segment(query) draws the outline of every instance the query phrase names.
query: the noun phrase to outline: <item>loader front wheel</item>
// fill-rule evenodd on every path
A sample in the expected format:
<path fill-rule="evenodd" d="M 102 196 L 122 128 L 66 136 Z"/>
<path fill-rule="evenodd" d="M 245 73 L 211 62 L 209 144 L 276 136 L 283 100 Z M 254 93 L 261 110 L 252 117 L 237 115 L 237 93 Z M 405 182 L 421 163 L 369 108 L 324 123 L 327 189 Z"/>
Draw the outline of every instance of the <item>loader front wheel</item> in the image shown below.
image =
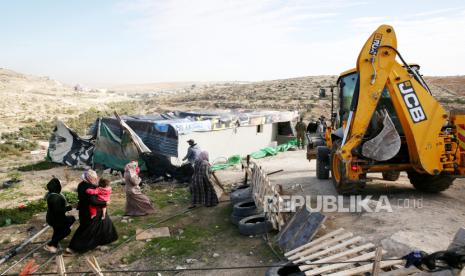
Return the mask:
<path fill-rule="evenodd" d="M 408 176 L 411 184 L 418 190 L 423 192 L 432 193 L 438 193 L 443 191 L 447 189 L 452 185 L 455 178 L 449 175 L 437 175 L 421 174 L 417 172 L 408 172 Z"/>
<path fill-rule="evenodd" d="M 318 179 L 329 179 L 329 159 L 330 151 L 328 147 L 324 146 L 318 146 L 316 149 L 316 175 Z"/>
<path fill-rule="evenodd" d="M 391 181 L 395 181 L 399 179 L 400 175 L 400 171 L 383 171 L 382 174 L 383 180 Z"/>
<path fill-rule="evenodd" d="M 353 182 L 348 182 L 344 176 L 345 172 L 345 167 L 342 161 L 337 152 L 340 147 L 340 141 L 335 141 L 333 145 L 331 152 L 330 159 L 331 176 L 333 184 L 339 194 L 355 194 L 359 193 L 363 183 Z"/>

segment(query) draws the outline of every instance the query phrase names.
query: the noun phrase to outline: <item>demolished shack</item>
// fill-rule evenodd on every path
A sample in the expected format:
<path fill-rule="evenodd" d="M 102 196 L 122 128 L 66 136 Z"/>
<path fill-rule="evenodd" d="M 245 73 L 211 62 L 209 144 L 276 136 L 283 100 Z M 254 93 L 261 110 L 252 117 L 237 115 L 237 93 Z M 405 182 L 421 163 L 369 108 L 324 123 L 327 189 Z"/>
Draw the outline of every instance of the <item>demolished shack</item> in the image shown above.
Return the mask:
<path fill-rule="evenodd" d="M 159 168 L 173 164 L 180 165 L 182 157 L 186 154 L 188 145 L 187 140 L 192 139 L 196 141 L 201 148 L 208 151 L 212 163 L 223 162 L 233 155 L 245 156 L 250 153 L 265 147 L 278 145 L 287 142 L 294 137 L 293 124 L 298 118 L 298 111 L 268 111 L 230 110 L 211 112 L 173 112 L 151 115 L 121 116 L 122 120 L 128 125 L 143 143 L 152 153 L 141 155 L 130 136 L 116 117 L 106 117 L 97 119 L 91 129 L 91 137 L 85 138 L 80 138 L 62 122 L 58 122 L 50 142 L 48 157 L 52 162 L 61 163 L 69 166 L 90 167 L 100 166 L 120 170 L 131 160 L 139 160 L 143 164 L 142 169 L 150 169 L 155 162 Z"/>

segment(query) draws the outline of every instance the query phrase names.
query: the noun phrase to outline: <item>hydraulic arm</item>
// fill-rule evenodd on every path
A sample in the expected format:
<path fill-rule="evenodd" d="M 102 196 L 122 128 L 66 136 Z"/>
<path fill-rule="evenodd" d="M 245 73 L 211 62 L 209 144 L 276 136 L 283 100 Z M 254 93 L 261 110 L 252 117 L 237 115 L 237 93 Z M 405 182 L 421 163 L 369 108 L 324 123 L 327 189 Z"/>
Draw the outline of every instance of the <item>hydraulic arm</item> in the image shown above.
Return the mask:
<path fill-rule="evenodd" d="M 438 175 L 444 170 L 443 161 L 445 157 L 445 137 L 442 130 L 447 121 L 448 116 L 440 104 L 430 93 L 419 75 L 406 64 L 401 65 L 396 61 L 397 51 L 397 42 L 394 30 L 391 26 L 382 25 L 372 34 L 363 47 L 357 59 L 357 69 L 359 76 L 343 138 L 339 154 L 346 172 L 350 171 L 351 161 L 367 130 L 371 119 L 375 111 L 384 88 L 388 90 L 405 135 L 411 164 L 415 170 L 421 173 L 425 172 L 431 175 Z M 353 173 L 348 177 L 357 180 L 357 175 Z"/>

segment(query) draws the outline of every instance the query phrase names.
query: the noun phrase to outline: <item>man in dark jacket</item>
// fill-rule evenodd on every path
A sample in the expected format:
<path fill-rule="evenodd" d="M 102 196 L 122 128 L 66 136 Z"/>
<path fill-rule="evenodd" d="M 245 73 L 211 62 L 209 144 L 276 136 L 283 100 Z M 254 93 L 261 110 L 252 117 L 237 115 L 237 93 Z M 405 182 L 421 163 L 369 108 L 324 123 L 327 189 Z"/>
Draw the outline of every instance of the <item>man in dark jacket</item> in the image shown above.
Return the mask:
<path fill-rule="evenodd" d="M 195 142 L 194 140 L 190 139 L 186 142 L 190 145 L 189 146 L 186 156 L 181 160 L 183 161 L 187 160 L 190 164 L 194 165 L 195 162 L 198 156 L 202 150 L 200 148 Z"/>
<path fill-rule="evenodd" d="M 56 253 L 57 249 L 58 243 L 70 234 L 71 230 L 70 229 L 75 220 L 74 216 L 67 216 L 66 212 L 71 210 L 73 208 L 68 205 L 65 198 L 61 193 L 61 183 L 57 178 L 53 178 L 47 185 L 48 194 L 46 195 L 47 205 L 48 207 L 46 217 L 46 221 L 53 229 L 53 234 L 51 240 L 43 249 L 52 253 Z"/>

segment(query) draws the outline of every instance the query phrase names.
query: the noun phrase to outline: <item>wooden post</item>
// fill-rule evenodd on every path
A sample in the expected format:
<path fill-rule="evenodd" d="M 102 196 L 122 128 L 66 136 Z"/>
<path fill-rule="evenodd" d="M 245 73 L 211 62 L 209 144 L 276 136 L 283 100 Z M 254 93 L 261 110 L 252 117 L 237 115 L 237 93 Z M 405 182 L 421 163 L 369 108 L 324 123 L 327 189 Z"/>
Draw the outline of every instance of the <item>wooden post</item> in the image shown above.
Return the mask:
<path fill-rule="evenodd" d="M 250 155 L 247 155 L 246 160 L 246 165 L 247 165 L 245 170 L 245 174 L 244 183 L 242 184 L 246 185 L 248 181 L 248 171 L 250 163 Z"/>
<path fill-rule="evenodd" d="M 374 261 L 371 275 L 374 276 L 379 276 L 380 268 L 380 262 L 382 258 L 382 249 L 381 247 L 377 247 L 375 253 L 375 259 Z"/>
<path fill-rule="evenodd" d="M 215 173 L 215 170 L 214 172 L 213 170 L 212 175 L 216 181 L 217 185 L 224 191 L 225 191 L 225 188 L 224 187 L 218 178 Z"/>
<path fill-rule="evenodd" d="M 56 256 L 57 270 L 57 274 L 61 276 L 66 276 L 66 271 L 63 258 L 63 254 L 62 256 L 61 254 Z"/>
<path fill-rule="evenodd" d="M 86 261 L 89 266 L 94 273 L 99 276 L 103 276 L 103 272 L 102 274 L 101 269 L 95 257 L 94 256 L 90 257 L 92 258 L 86 257 Z"/>

